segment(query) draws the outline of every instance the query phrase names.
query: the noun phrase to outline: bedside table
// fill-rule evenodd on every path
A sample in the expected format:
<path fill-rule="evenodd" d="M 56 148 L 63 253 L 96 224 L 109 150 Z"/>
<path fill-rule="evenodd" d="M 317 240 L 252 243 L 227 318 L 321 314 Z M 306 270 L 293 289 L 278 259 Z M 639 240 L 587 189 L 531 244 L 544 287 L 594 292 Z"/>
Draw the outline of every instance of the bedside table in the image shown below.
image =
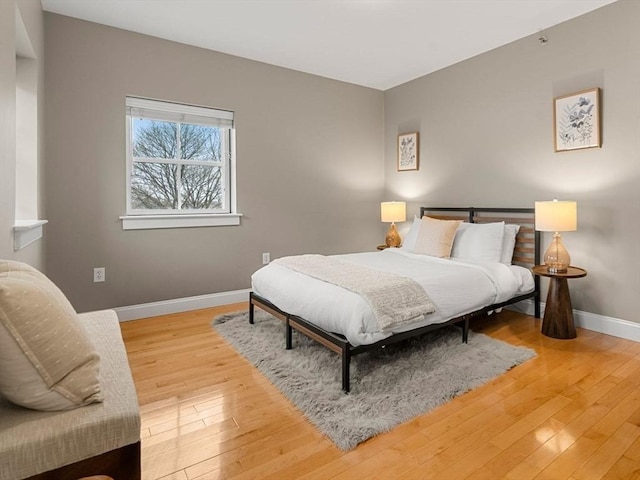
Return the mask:
<path fill-rule="evenodd" d="M 549 273 L 545 265 L 537 265 L 531 269 L 535 275 L 542 276 L 550 278 L 550 281 L 542 324 L 541 332 L 548 337 L 560 339 L 571 339 L 577 336 L 574 324 L 572 308 L 567 279 L 584 277 L 588 274 L 584 269 L 572 266 L 568 267 L 567 272 L 559 273 Z"/>

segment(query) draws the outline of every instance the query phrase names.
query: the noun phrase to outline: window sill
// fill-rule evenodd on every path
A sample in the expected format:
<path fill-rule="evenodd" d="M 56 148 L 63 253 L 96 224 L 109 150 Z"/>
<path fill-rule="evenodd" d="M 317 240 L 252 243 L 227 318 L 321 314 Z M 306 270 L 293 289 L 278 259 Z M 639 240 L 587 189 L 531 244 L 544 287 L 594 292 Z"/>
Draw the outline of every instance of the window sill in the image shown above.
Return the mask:
<path fill-rule="evenodd" d="M 121 216 L 123 230 L 153 229 L 172 228 L 206 227 L 217 226 L 230 226 L 239 225 L 242 214 L 232 213 L 234 214 L 203 214 L 181 215 L 143 215 Z"/>
<path fill-rule="evenodd" d="M 14 251 L 20 250 L 40 239 L 43 235 L 43 225 L 49 222 L 46 220 L 16 220 L 13 228 L 14 232 Z"/>

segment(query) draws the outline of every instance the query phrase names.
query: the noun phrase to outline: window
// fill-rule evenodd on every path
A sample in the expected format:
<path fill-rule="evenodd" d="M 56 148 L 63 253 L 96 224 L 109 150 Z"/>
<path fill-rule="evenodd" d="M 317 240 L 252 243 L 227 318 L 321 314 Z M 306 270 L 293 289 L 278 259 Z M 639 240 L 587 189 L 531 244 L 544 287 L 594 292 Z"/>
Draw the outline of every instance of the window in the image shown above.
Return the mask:
<path fill-rule="evenodd" d="M 233 112 L 132 97 L 126 97 L 127 143 L 127 216 L 123 217 L 123 228 L 164 228 L 184 226 L 227 225 L 239 223 L 239 216 L 235 210 L 234 147 Z"/>

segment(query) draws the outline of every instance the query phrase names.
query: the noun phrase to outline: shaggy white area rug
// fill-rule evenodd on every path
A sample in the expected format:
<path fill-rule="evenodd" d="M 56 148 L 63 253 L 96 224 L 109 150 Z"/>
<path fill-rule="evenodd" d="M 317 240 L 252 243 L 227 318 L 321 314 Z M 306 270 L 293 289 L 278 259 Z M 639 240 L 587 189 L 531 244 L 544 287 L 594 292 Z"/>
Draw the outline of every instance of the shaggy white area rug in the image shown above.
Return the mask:
<path fill-rule="evenodd" d="M 293 330 L 293 350 L 285 350 L 284 322 L 256 308 L 255 325 L 248 324 L 248 312 L 225 315 L 215 318 L 212 325 L 234 348 L 254 365 L 296 405 L 314 425 L 343 450 L 349 450 L 365 440 L 435 408 L 468 391 L 491 380 L 513 367 L 535 357 L 535 352 L 527 348 L 513 346 L 482 334 L 470 332 L 468 345 L 461 342 L 461 329 L 450 326 L 426 334 L 420 337 L 355 356 L 351 361 L 351 394 L 341 392 L 341 360 L 340 356 Z"/>

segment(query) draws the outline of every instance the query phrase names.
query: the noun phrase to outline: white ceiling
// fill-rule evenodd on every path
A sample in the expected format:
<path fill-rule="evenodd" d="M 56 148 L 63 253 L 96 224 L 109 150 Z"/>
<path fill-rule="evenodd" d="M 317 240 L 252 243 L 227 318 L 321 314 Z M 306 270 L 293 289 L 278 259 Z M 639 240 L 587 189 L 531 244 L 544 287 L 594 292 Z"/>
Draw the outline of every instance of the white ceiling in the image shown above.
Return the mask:
<path fill-rule="evenodd" d="M 384 90 L 545 29 L 610 3 L 615 0 L 42 0 L 43 8 L 48 11 L 167 39 L 356 84 Z"/>

